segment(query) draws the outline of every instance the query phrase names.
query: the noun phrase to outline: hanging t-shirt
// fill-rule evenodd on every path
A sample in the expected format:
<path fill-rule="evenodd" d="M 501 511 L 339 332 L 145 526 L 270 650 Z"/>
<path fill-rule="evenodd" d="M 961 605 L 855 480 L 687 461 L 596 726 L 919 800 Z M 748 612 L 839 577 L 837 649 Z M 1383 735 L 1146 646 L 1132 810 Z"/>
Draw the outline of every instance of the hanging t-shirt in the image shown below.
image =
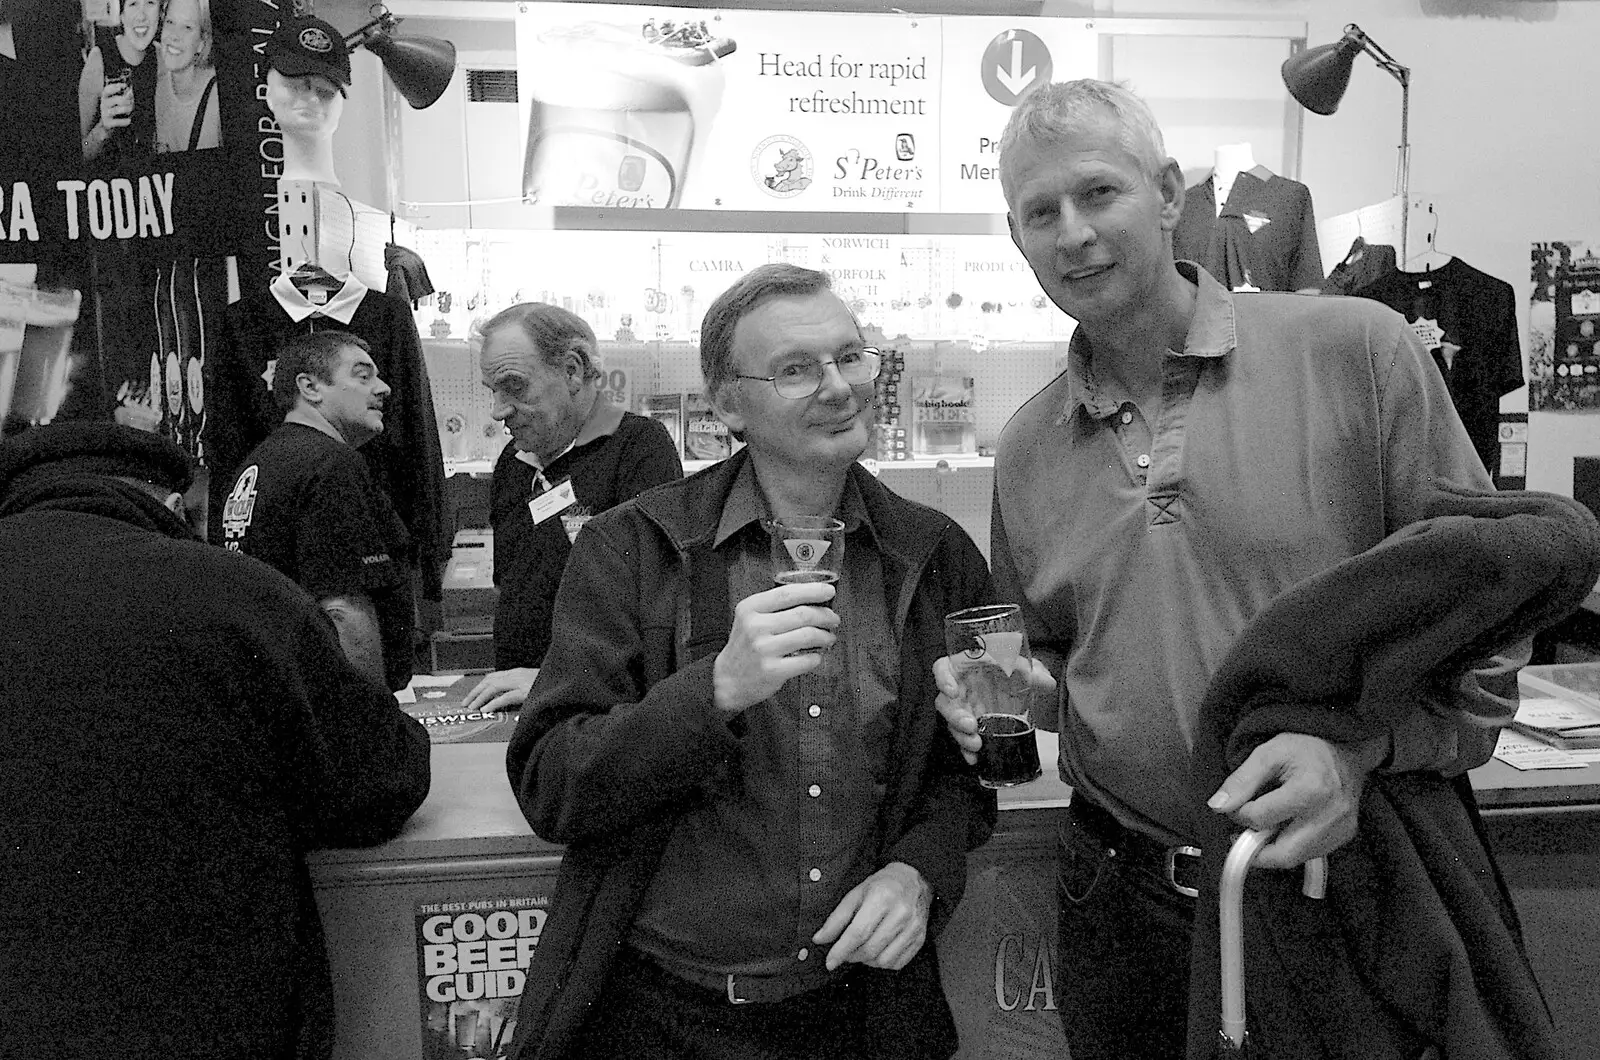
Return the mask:
<path fill-rule="evenodd" d="M 443 457 L 421 345 L 409 303 L 367 288 L 352 275 L 322 305 L 313 304 L 281 274 L 267 289 L 252 290 L 228 307 L 219 343 L 206 364 L 207 443 L 212 466 L 210 511 L 219 511 L 245 454 L 268 437 L 284 420 L 269 391 L 278 348 L 290 336 L 320 330 L 345 330 L 367 341 L 380 376 L 393 390 L 385 401 L 385 430 L 359 449 L 378 485 L 391 499 L 412 540 L 412 561 L 421 575 L 424 596 L 438 600 L 444 562 L 448 559 L 450 542 L 445 520 Z M 215 544 L 222 540 L 213 517 L 211 536 Z"/>
<path fill-rule="evenodd" d="M 1175 257 L 1197 262 L 1230 290 L 1295 291 L 1320 287 L 1323 277 L 1310 191 L 1302 184 L 1276 175 L 1260 166 L 1237 174 L 1219 215 L 1216 206 L 1213 176 L 1187 189 L 1184 206 L 1173 235 Z"/>
<path fill-rule="evenodd" d="M 387 683 L 391 691 L 405 687 L 412 675 L 413 612 L 408 535 L 387 496 L 375 484 L 355 449 L 315 428 L 299 423 L 284 423 L 268 440 L 248 454 L 237 480 L 228 483 L 226 504 L 209 522 L 221 528 L 225 546 L 268 563 L 320 600 L 358 592 L 372 600 L 377 615 Z"/>
<path fill-rule="evenodd" d="M 1426 272 L 1393 271 L 1351 294 L 1374 299 L 1402 313 L 1434 357 L 1474 446 L 1491 474 L 1498 465 L 1499 398 L 1525 384 L 1513 287 L 1454 257 L 1439 268 Z"/>

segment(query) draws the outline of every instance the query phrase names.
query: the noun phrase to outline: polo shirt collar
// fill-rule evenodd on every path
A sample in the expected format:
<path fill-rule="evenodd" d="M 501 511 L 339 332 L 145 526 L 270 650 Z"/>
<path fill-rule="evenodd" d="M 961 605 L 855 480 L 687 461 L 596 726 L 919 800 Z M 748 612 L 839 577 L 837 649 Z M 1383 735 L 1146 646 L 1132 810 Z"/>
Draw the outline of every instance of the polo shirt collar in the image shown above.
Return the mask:
<path fill-rule="evenodd" d="M 326 303 L 319 305 L 313 303 L 293 284 L 288 274 L 280 272 L 271 283 L 270 289 L 277 302 L 293 322 L 299 323 L 310 317 L 318 315 L 331 318 L 348 327 L 369 289 L 352 273 L 347 275 L 340 289 L 332 293 Z"/>
<path fill-rule="evenodd" d="M 1185 340 L 1185 347 L 1179 356 L 1215 358 L 1225 356 L 1237 347 L 1234 296 L 1197 263 L 1179 259 L 1175 265 L 1180 274 L 1197 286 L 1195 309 Z M 1118 402 L 1104 393 L 1095 383 L 1090 359 L 1091 349 L 1087 335 L 1081 328 L 1076 330 L 1069 344 L 1067 368 L 1067 396 L 1058 422 L 1066 422 L 1081 408 L 1097 421 L 1118 412 Z"/>
<path fill-rule="evenodd" d="M 547 462 L 541 463 L 535 454 L 516 449 L 513 454 L 514 458 L 541 472 L 572 451 L 616 432 L 622 423 L 624 409 L 597 394 L 590 414 L 582 425 L 575 439 Z"/>

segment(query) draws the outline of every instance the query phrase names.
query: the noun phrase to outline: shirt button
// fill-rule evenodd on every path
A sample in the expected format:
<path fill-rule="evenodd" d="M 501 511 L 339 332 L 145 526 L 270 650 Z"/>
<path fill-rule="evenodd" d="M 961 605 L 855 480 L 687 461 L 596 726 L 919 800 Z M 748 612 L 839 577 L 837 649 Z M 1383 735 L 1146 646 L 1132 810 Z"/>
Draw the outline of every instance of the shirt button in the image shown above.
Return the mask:
<path fill-rule="evenodd" d="M 1148 468 L 1150 464 L 1150 458 L 1148 454 L 1140 454 L 1136 459 L 1136 464 L 1141 468 Z"/>
<path fill-rule="evenodd" d="M 813 868 L 808 873 L 809 878 L 813 883 L 821 880 L 821 870 L 817 868 Z"/>
<path fill-rule="evenodd" d="M 819 717 L 821 712 L 821 707 L 817 704 L 811 704 L 808 709 L 809 715 L 814 718 Z"/>
<path fill-rule="evenodd" d="M 1131 411 L 1124 410 L 1120 415 L 1120 422 L 1124 424 L 1130 423 L 1133 417 L 1133 415 Z"/>
<path fill-rule="evenodd" d="M 808 949 L 802 947 L 797 954 L 797 959 L 802 962 L 807 960 L 809 955 Z"/>
<path fill-rule="evenodd" d="M 814 798 L 819 797 L 821 793 L 821 789 L 819 785 L 814 784 L 809 787 L 808 792 L 810 796 Z"/>

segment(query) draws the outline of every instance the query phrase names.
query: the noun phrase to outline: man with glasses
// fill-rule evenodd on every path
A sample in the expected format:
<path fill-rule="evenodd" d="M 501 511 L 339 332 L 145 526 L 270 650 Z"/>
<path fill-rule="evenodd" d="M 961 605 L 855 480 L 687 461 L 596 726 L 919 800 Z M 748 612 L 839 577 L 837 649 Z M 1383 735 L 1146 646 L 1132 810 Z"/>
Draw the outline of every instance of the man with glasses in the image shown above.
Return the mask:
<path fill-rule="evenodd" d="M 525 815 L 541 837 L 567 845 L 551 916 L 523 993 L 513 1055 L 522 1058 L 948 1058 L 958 1045 L 932 944 L 964 890 L 967 852 L 989 836 L 996 806 L 941 730 L 931 664 L 943 654 L 942 615 L 990 599 L 987 566 L 970 538 L 947 516 L 897 497 L 856 464 L 867 444 L 879 354 L 864 345 L 856 322 L 823 273 L 777 263 L 751 271 L 715 300 L 702 325 L 702 367 L 712 408 L 746 447 L 713 467 L 595 517 L 576 544 L 556 600 L 555 636 L 508 749 L 508 773 Z M 845 545 L 837 583 L 775 585 L 767 523 L 803 515 L 841 520 Z"/>

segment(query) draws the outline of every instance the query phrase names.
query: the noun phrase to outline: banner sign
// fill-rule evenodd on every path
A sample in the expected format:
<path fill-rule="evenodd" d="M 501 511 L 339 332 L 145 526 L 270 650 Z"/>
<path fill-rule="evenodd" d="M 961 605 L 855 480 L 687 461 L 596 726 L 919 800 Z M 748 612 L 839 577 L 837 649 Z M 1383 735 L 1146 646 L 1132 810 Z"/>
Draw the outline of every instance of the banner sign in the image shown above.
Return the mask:
<path fill-rule="evenodd" d="M 57 416 L 108 417 L 162 432 L 204 462 L 204 365 L 228 300 L 228 259 L 233 258 L 243 283 L 265 282 L 276 268 L 278 234 L 276 194 L 283 142 L 264 100 L 264 45 L 279 23 L 280 0 L 61 0 L 32 3 L 0 0 L 0 281 L 24 286 L 24 300 L 68 304 L 62 292 L 77 292 L 75 317 L 59 326 L 68 344 L 64 403 L 14 394 L 7 411 L 13 427 Z"/>
<path fill-rule="evenodd" d="M 522 5 L 517 21 L 519 98 L 524 134 L 522 193 L 540 205 L 621 208 L 831 211 L 1004 212 L 997 181 L 998 139 L 1011 109 L 1028 91 L 1051 81 L 1096 74 L 1099 39 L 1085 19 L 958 17 L 769 11 L 720 11 L 632 5 L 547 3 Z"/>

